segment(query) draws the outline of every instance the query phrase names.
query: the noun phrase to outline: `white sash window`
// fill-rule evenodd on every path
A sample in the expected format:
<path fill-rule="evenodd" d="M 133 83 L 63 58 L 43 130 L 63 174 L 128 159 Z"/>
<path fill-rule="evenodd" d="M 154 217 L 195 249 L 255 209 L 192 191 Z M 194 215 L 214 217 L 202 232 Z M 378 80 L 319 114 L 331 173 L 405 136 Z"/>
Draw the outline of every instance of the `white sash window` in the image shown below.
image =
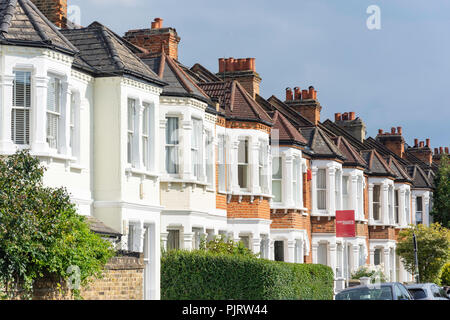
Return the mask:
<path fill-rule="evenodd" d="M 219 135 L 218 140 L 218 183 L 219 191 L 224 192 L 226 191 L 226 153 L 225 136 L 223 135 Z"/>
<path fill-rule="evenodd" d="M 192 165 L 192 172 L 194 177 L 198 180 L 200 179 L 202 170 L 201 151 L 203 132 L 203 125 L 201 120 L 197 119 L 193 119 L 193 132 L 191 138 L 191 151 L 192 159 L 191 157 Z"/>
<path fill-rule="evenodd" d="M 320 210 L 326 210 L 327 208 L 326 194 L 327 190 L 326 175 L 326 169 L 318 169 L 317 174 L 317 208 Z"/>
<path fill-rule="evenodd" d="M 128 115 L 127 122 L 127 161 L 129 164 L 133 164 L 134 144 L 135 127 L 136 109 L 136 100 L 132 99 L 128 99 L 128 103 L 127 114 Z"/>
<path fill-rule="evenodd" d="M 300 169 L 301 163 L 300 159 L 296 157 L 293 162 L 292 186 L 293 198 L 294 202 L 297 207 L 301 206 L 300 201 L 301 197 L 300 196 L 301 191 L 300 184 L 302 183 L 300 177 Z"/>
<path fill-rule="evenodd" d="M 19 71 L 14 71 L 13 90 L 13 97 L 11 119 L 11 135 L 13 143 L 20 145 L 29 145 L 30 141 L 30 120 L 31 98 L 31 72 Z"/>
<path fill-rule="evenodd" d="M 167 173 L 171 174 L 175 174 L 179 173 L 178 159 L 179 139 L 178 135 L 179 133 L 179 119 L 176 117 L 167 117 L 166 136 L 166 145 L 165 149 L 166 155 L 166 169 Z"/>
<path fill-rule="evenodd" d="M 205 144 L 206 160 L 205 158 L 206 166 L 206 171 L 207 181 L 208 185 L 212 186 L 214 181 L 213 177 L 214 171 L 213 167 L 214 163 L 213 141 L 213 139 L 212 132 L 208 131 L 207 131 Z"/>
<path fill-rule="evenodd" d="M 363 181 L 361 176 L 358 176 L 357 183 L 357 211 L 358 215 L 361 220 L 364 219 L 363 202 Z"/>
<path fill-rule="evenodd" d="M 350 206 L 349 205 L 349 176 L 343 176 L 342 179 L 342 185 L 343 203 L 343 210 L 348 210 Z"/>
<path fill-rule="evenodd" d="M 394 214 L 395 224 L 399 224 L 399 190 L 395 190 L 394 193 Z"/>
<path fill-rule="evenodd" d="M 380 185 L 374 185 L 373 190 L 373 220 L 376 221 L 380 221 L 381 219 L 381 199 L 380 201 L 381 195 L 381 190 Z"/>
<path fill-rule="evenodd" d="M 282 158 L 280 157 L 274 157 L 272 161 L 272 193 L 274 196 L 273 201 L 276 202 L 282 202 L 283 197 L 282 196 Z"/>
<path fill-rule="evenodd" d="M 241 140 L 239 141 L 238 152 L 238 182 L 241 189 L 247 189 L 248 187 L 249 177 L 248 162 L 249 164 L 248 149 L 248 141 L 246 138 L 245 140 Z"/>
<path fill-rule="evenodd" d="M 47 141 L 50 148 L 54 149 L 58 149 L 59 137 L 59 129 L 61 113 L 61 80 L 54 77 L 50 77 L 47 93 Z"/>
<path fill-rule="evenodd" d="M 143 103 L 142 125 L 142 159 L 144 167 L 148 170 L 150 170 L 150 157 L 151 159 L 150 152 L 150 126 L 151 122 L 150 115 L 150 105 L 147 103 Z"/>

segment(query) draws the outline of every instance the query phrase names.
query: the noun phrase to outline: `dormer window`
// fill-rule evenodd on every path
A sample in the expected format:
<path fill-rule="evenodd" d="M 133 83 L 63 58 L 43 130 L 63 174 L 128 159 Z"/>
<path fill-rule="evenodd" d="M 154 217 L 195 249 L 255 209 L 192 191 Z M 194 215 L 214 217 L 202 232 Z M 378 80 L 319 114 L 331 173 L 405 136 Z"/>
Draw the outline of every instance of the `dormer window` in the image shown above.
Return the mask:
<path fill-rule="evenodd" d="M 30 120 L 31 98 L 31 72 L 21 71 L 14 71 L 13 90 L 13 97 L 11 119 L 11 136 L 14 143 L 18 145 L 29 145 L 30 141 Z"/>
<path fill-rule="evenodd" d="M 55 77 L 51 77 L 48 84 L 47 97 L 47 141 L 51 149 L 58 149 L 59 137 L 59 128 L 61 113 L 61 80 Z"/>

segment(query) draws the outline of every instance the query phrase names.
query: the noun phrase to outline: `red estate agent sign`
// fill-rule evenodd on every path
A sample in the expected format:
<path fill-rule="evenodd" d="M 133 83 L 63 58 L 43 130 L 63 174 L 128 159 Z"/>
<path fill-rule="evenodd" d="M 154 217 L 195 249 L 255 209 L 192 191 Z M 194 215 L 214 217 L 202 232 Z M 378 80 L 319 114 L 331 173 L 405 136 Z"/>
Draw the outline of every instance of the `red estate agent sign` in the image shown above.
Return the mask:
<path fill-rule="evenodd" d="M 336 237 L 355 237 L 356 235 L 355 224 L 355 217 L 354 210 L 346 210 L 342 211 L 336 211 Z"/>

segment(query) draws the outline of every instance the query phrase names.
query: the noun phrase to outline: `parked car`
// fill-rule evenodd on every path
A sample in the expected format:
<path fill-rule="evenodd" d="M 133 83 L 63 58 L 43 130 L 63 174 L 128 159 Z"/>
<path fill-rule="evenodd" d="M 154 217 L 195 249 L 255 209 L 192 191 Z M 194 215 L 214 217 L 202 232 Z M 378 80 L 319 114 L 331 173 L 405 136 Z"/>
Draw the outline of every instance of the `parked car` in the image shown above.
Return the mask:
<path fill-rule="evenodd" d="M 340 292 L 335 296 L 335 300 L 414 300 L 413 296 L 412 296 L 404 285 L 398 282 L 391 282 L 387 283 L 382 283 L 371 285 L 362 285 L 349 288 L 345 289 Z"/>
<path fill-rule="evenodd" d="M 421 284 L 411 284 L 406 286 L 409 291 L 413 296 L 415 300 L 449 300 L 448 296 L 445 291 L 434 283 L 425 283 Z"/>

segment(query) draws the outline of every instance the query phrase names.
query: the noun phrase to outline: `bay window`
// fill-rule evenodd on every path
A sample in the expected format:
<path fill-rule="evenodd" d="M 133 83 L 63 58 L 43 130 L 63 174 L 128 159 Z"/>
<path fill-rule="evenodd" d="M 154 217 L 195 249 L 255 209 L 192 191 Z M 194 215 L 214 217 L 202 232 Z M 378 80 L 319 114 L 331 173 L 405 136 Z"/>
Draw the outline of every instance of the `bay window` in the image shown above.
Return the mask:
<path fill-rule="evenodd" d="M 282 166 L 281 168 L 282 162 L 282 158 L 280 157 L 274 157 L 272 161 L 272 193 L 274 196 L 273 201 L 276 202 L 282 202 Z"/>
<path fill-rule="evenodd" d="M 326 175 L 326 169 L 318 169 L 317 174 L 317 208 L 320 210 L 326 210 L 327 208 L 326 194 L 327 190 Z"/>
<path fill-rule="evenodd" d="M 242 139 L 239 141 L 238 152 L 238 183 L 241 189 L 245 189 L 248 188 L 248 176 L 249 172 L 248 168 L 249 160 L 248 153 L 249 155 L 248 144 L 248 140 L 246 139 Z"/>
<path fill-rule="evenodd" d="M 30 141 L 30 120 L 31 98 L 31 72 L 21 71 L 14 71 L 13 90 L 13 97 L 11 119 L 11 135 L 13 143 L 20 145 L 29 145 Z"/>
<path fill-rule="evenodd" d="M 179 119 L 176 117 L 167 117 L 166 134 L 166 143 L 165 147 L 166 157 L 166 169 L 167 173 L 171 174 L 175 174 L 179 173 L 178 159 L 179 137 L 178 138 L 179 130 L 178 132 L 179 124 Z"/>
<path fill-rule="evenodd" d="M 55 77 L 51 77 L 48 84 L 47 97 L 47 141 L 50 148 L 54 149 L 58 149 L 59 135 L 59 127 L 61 112 L 61 80 Z"/>
<path fill-rule="evenodd" d="M 193 130 L 191 138 L 191 149 L 192 173 L 195 179 L 199 180 L 201 176 L 202 167 L 201 154 L 201 147 L 202 143 L 203 129 L 202 121 L 198 119 L 193 119 Z"/>
<path fill-rule="evenodd" d="M 218 140 L 218 183 L 219 191 L 224 192 L 226 191 L 226 153 L 225 136 L 223 135 L 219 135 Z"/>
<path fill-rule="evenodd" d="M 382 220 L 381 219 L 381 189 L 380 185 L 374 185 L 373 190 L 373 220 L 378 221 Z"/>

